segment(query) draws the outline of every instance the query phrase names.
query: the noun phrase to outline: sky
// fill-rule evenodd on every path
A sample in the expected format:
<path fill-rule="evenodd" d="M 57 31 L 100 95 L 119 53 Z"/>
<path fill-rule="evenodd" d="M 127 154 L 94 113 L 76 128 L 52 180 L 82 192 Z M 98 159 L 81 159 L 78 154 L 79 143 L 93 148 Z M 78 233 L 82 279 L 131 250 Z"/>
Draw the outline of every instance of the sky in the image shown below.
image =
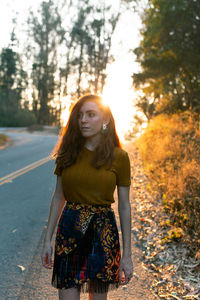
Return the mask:
<path fill-rule="evenodd" d="M 25 23 L 30 8 L 34 10 L 38 7 L 42 0 L 4 0 L 0 2 L 0 24 L 2 29 L 0 37 L 0 48 L 7 45 L 9 38 L 9 34 L 12 29 L 12 20 L 15 16 L 17 18 L 18 24 L 21 28 L 21 32 L 23 29 L 23 23 Z M 117 33 L 118 39 L 117 37 L 118 42 L 120 38 L 126 43 L 126 47 L 133 46 L 138 41 L 138 37 L 137 30 L 140 25 L 140 21 L 138 17 L 132 13 L 128 11 L 121 19 L 118 28 Z M 114 7 L 118 8 L 119 0 L 115 0 L 114 4 L 115 3 Z M 106 0 L 106 4 L 110 3 L 113 4 L 113 0 Z M 93 0 L 93 2 L 102 2 L 105 0 Z M 130 33 L 133 36 L 130 40 Z"/>
<path fill-rule="evenodd" d="M 120 19 L 115 31 L 112 42 L 112 53 L 115 57 L 115 62 L 108 66 L 108 72 L 107 83 L 104 89 L 103 94 L 106 103 L 109 104 L 116 120 L 116 124 L 118 131 L 126 132 L 130 126 L 131 120 L 134 113 L 134 92 L 131 88 L 132 84 L 132 80 L 131 75 L 138 70 L 138 66 L 135 61 L 135 57 L 130 50 L 135 48 L 139 45 L 140 37 L 139 31 L 141 27 L 141 22 L 139 16 L 130 10 L 123 14 Z M 15 16 L 17 19 L 19 34 L 20 34 L 19 38 L 22 39 L 26 35 L 22 32 L 25 30 L 25 23 L 28 16 L 28 12 L 31 7 L 35 11 L 42 0 L 4 0 L 0 2 L 0 28 L 2 28 L 0 38 L 0 48 L 8 46 L 10 35 L 12 28 L 12 20 Z M 119 0 L 112 1 L 110 0 L 106 0 L 106 4 L 115 2 L 115 8 Z M 101 2 L 105 0 L 97 0 Z"/>
<path fill-rule="evenodd" d="M 36 8 L 42 0 L 2 0 L 4 1 L 0 1 L 0 24 L 2 31 L 1 29 L 0 42 L 0 48 L 7 46 L 10 37 L 10 33 L 12 29 L 12 19 L 16 17 L 17 17 L 20 27 L 24 28 L 23 27 L 22 23 L 25 22 L 26 19 L 28 15 L 28 11 L 30 7 Z"/>

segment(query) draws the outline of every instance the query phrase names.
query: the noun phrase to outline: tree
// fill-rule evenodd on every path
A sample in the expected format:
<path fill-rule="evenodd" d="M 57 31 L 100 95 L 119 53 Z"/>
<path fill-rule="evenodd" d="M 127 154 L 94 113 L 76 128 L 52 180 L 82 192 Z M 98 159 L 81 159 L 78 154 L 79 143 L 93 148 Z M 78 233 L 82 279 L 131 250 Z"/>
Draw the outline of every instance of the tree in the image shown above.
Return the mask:
<path fill-rule="evenodd" d="M 24 70 L 20 54 L 15 51 L 18 42 L 15 33 L 15 26 L 11 34 L 10 44 L 6 47 L 1 50 L 0 57 L 0 126 L 20 126 L 28 125 L 35 122 L 34 117 L 28 109 L 24 109 L 22 106 L 23 91 L 25 90 L 27 83 L 27 74 Z M 16 26 L 15 20 L 13 22 Z"/>
<path fill-rule="evenodd" d="M 67 48 L 66 53 L 67 61 L 65 70 L 62 67 L 62 73 L 68 81 L 70 76 L 75 79 L 76 87 L 74 91 L 71 91 L 72 98 L 78 98 L 82 93 L 88 92 L 101 93 L 105 84 L 106 74 L 106 68 L 108 64 L 113 58 L 110 54 L 111 44 L 111 40 L 118 21 L 119 20 L 120 12 L 114 14 L 112 11 L 111 6 L 93 5 L 87 0 L 79 0 L 78 3 L 81 4 L 77 14 L 77 18 L 74 23 L 69 35 L 66 39 Z M 64 91 L 69 93 L 69 88 Z"/>
<path fill-rule="evenodd" d="M 3 48 L 0 55 L 0 118 L 1 126 L 4 126 L 4 124 L 8 124 L 8 120 L 19 108 L 20 95 L 19 94 L 16 89 L 13 88 L 14 83 L 15 81 L 17 70 L 17 53 L 12 50 L 13 49 L 7 48 Z"/>
<path fill-rule="evenodd" d="M 89 34 L 86 28 L 85 27 L 87 16 L 90 12 L 92 8 L 92 6 L 88 5 L 88 1 L 86 1 L 86 7 L 81 7 L 78 13 L 78 17 L 76 22 L 74 24 L 71 31 L 71 39 L 76 49 L 76 53 L 72 61 L 72 65 L 77 69 L 77 90 L 76 88 L 77 97 L 79 98 L 81 94 L 81 82 L 84 70 L 84 59 L 85 53 L 84 49 L 88 42 L 90 38 L 89 39 Z"/>
<path fill-rule="evenodd" d="M 200 2 L 195 0 L 179 0 L 175 1 L 171 0 L 167 1 L 163 0 L 149 0 L 148 5 L 144 13 L 143 18 L 142 40 L 139 47 L 134 50 L 137 60 L 141 66 L 141 71 L 133 74 L 133 81 L 135 86 L 144 93 L 138 102 L 138 106 L 142 107 L 145 114 L 150 118 L 154 115 L 165 112 L 170 114 L 179 111 L 189 110 L 199 112 L 200 114 L 200 50 L 200 19 L 199 15 L 200 7 Z"/>
<path fill-rule="evenodd" d="M 29 32 L 33 40 L 35 45 L 33 57 L 32 72 L 32 83 L 34 88 L 33 97 L 33 107 L 39 124 L 51 124 L 56 121 L 57 116 L 56 109 L 54 109 L 55 113 L 52 115 L 51 111 L 52 111 L 51 107 L 54 99 L 55 93 L 57 87 L 55 78 L 57 70 L 57 48 L 63 41 L 65 32 L 62 27 L 61 17 L 60 16 L 57 8 L 52 0 L 47 1 L 43 1 L 41 4 L 37 14 L 31 13 L 28 21 L 30 28 Z M 29 49 L 31 48 L 29 45 Z"/>
<path fill-rule="evenodd" d="M 99 16 L 96 17 L 89 25 L 90 30 L 89 30 L 91 39 L 88 40 L 87 51 L 89 58 L 89 63 L 88 65 L 89 69 L 89 73 L 93 79 L 89 82 L 93 84 L 94 93 L 98 93 L 98 92 L 102 93 L 106 78 L 107 77 L 106 72 L 107 65 L 114 59 L 110 54 L 112 38 L 117 24 L 121 13 L 120 11 L 115 14 L 111 13 L 111 6 L 106 6 L 108 7 L 102 6 L 104 7 L 96 8 L 96 12 Z M 106 14 L 109 14 L 109 18 L 106 18 Z"/>

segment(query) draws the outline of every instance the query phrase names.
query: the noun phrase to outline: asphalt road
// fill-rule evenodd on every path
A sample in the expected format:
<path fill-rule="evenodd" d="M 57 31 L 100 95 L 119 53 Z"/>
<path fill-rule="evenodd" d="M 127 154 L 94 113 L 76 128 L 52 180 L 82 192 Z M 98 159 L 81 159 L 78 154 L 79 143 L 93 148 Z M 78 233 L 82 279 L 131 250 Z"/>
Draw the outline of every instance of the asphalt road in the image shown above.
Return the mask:
<path fill-rule="evenodd" d="M 40 256 L 41 242 L 44 233 L 48 215 L 51 198 L 55 185 L 55 181 L 56 177 L 53 173 L 54 167 L 54 162 L 49 160 L 38 164 L 34 164 L 50 154 L 57 140 L 57 136 L 49 136 L 6 132 L 14 141 L 13 146 L 0 150 L 0 300 L 15 299 L 35 299 L 28 295 L 29 291 L 30 280 L 37 281 L 37 275 L 41 270 Z M 16 178 L 15 176 L 7 181 L 1 181 L 2 178 L 10 174 L 15 174 L 19 170 L 24 170 L 24 172 L 18 172 Z M 31 164 L 32 167 L 25 168 Z M 39 297 L 34 298 L 39 300 Z"/>

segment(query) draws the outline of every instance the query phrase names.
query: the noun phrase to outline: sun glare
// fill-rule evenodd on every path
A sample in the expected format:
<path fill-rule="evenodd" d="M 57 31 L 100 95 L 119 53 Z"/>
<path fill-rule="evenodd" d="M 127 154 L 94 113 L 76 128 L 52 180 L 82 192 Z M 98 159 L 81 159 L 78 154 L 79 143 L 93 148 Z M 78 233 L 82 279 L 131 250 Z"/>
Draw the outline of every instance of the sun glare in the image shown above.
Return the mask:
<path fill-rule="evenodd" d="M 111 53 L 115 59 L 112 63 L 109 63 L 106 70 L 107 72 L 106 84 L 101 95 L 105 104 L 109 106 L 115 119 L 116 129 L 121 141 L 125 141 L 129 133 L 137 129 L 138 125 L 135 126 L 134 118 L 136 115 L 140 118 L 138 110 L 134 103 L 137 98 L 137 96 L 132 87 L 133 80 L 132 79 L 132 74 L 137 71 L 138 67 L 133 54 L 129 49 L 135 49 L 138 45 L 138 40 L 140 24 L 139 17 L 128 12 L 121 17 L 120 25 L 116 30 L 112 40 L 112 49 Z M 67 104 L 71 99 L 64 99 L 66 104 L 61 117 L 62 124 L 65 125 L 69 116 L 69 106 Z"/>
<path fill-rule="evenodd" d="M 61 119 L 60 117 L 61 122 L 61 126 L 65 126 L 68 120 L 70 113 L 70 109 L 71 103 L 68 98 L 69 97 L 63 97 L 62 102 L 63 107 L 62 108 Z"/>
<path fill-rule="evenodd" d="M 116 129 L 121 139 L 123 138 L 130 128 L 131 123 L 133 116 L 133 108 L 132 99 L 133 95 L 132 95 L 130 90 L 128 88 L 125 92 L 124 89 L 120 94 L 119 90 L 118 92 L 111 89 L 109 89 L 109 85 L 104 91 L 103 95 L 102 95 L 104 103 L 109 106 L 115 119 Z"/>
<path fill-rule="evenodd" d="M 130 130 L 132 121 L 133 120 L 134 110 L 133 102 L 134 92 L 131 88 L 131 77 L 124 76 L 120 76 L 119 71 L 120 70 L 119 66 L 115 66 L 119 69 L 113 69 L 111 74 L 108 78 L 107 83 L 104 88 L 102 95 L 103 100 L 105 104 L 109 106 L 113 114 L 115 120 L 117 132 L 120 137 L 120 139 L 124 139 L 125 134 Z"/>
<path fill-rule="evenodd" d="M 113 116 L 115 120 L 116 128 L 118 134 L 121 140 L 123 140 L 126 133 L 129 131 L 133 117 L 133 112 L 134 112 L 132 100 L 133 98 L 133 93 L 134 92 L 129 89 L 124 89 L 121 84 L 121 88 L 120 90 L 116 89 L 112 90 L 112 86 L 108 85 L 106 85 L 102 97 L 104 103 L 109 106 L 112 112 Z M 65 102 L 65 106 L 62 111 L 61 118 L 61 123 L 64 127 L 65 126 L 69 116 L 70 110 L 70 104 L 65 98 L 64 104 Z"/>
<path fill-rule="evenodd" d="M 104 103 L 109 106 L 112 112 L 113 116 L 115 120 L 116 128 L 118 134 L 121 140 L 124 140 L 125 135 L 130 131 L 135 111 L 133 103 L 134 92 L 131 88 L 131 76 L 124 76 L 119 74 L 120 68 L 118 64 L 112 66 L 112 70 L 110 70 L 108 78 L 102 94 L 102 98 Z M 70 103 L 70 99 L 63 99 L 64 106 L 62 111 L 61 120 L 62 125 L 66 125 L 69 115 Z"/>

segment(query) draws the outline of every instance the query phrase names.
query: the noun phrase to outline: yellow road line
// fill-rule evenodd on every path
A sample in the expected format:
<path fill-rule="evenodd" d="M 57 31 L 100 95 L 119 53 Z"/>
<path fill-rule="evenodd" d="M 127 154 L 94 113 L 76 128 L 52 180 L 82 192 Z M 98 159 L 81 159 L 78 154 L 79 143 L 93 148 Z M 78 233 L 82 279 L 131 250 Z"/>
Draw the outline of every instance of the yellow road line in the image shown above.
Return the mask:
<path fill-rule="evenodd" d="M 6 183 L 10 182 L 17 177 L 18 177 L 34 169 L 51 160 L 51 156 L 48 156 L 46 157 L 28 165 L 20 169 L 5 176 L 1 178 L 0 179 L 0 185 L 2 185 Z"/>

